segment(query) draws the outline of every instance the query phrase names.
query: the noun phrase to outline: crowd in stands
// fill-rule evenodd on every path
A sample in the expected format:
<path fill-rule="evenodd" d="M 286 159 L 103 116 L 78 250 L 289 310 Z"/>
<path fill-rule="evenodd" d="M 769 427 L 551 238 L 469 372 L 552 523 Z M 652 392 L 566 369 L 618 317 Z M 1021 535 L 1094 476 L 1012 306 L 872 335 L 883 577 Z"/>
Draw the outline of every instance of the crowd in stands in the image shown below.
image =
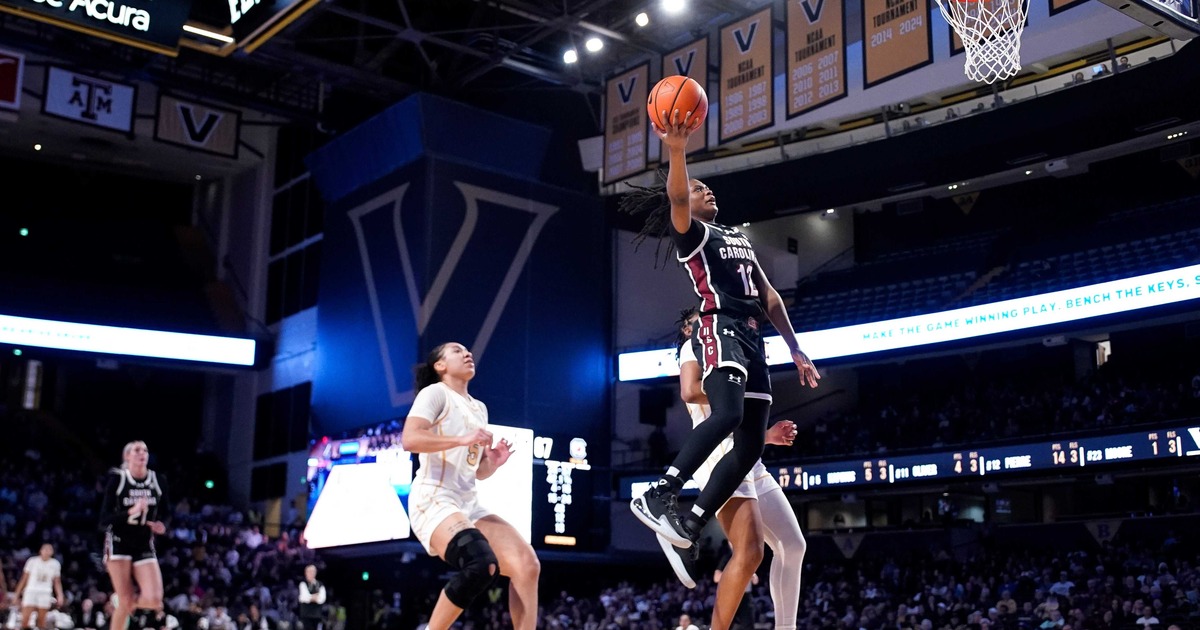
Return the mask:
<path fill-rule="evenodd" d="M 12 596 L 25 562 L 44 543 L 51 542 L 60 561 L 65 602 L 55 602 L 50 621 L 57 629 L 87 628 L 106 630 L 113 611 L 110 583 L 104 568 L 98 514 L 106 467 L 88 467 L 88 458 L 74 444 L 52 438 L 37 417 L 7 417 L 7 439 L 0 441 L 0 563 L 9 592 L 0 609 L 0 626 L 13 630 L 18 626 L 17 603 Z M 274 536 L 267 536 L 260 516 L 175 491 L 168 532 L 155 540 L 163 575 L 168 626 L 192 630 L 277 630 L 295 626 L 299 585 L 307 563 L 321 564 L 315 553 L 299 544 L 300 522 L 289 522 Z M 186 461 L 177 461 L 160 469 L 173 488 L 186 488 Z M 330 630 L 345 627 L 345 608 L 331 598 L 328 606 Z M 111 450 L 114 461 L 120 452 L 120 445 Z"/>
<path fill-rule="evenodd" d="M 799 628 L 950 630 L 1079 630 L 1135 628 L 1193 628 L 1200 624 L 1200 547 L 1192 531 L 1176 536 L 1054 551 L 979 547 L 969 553 L 919 550 L 892 557 L 869 556 L 838 562 L 809 562 L 805 569 Z M 276 536 L 265 536 L 259 517 L 185 496 L 176 501 L 168 534 L 159 538 L 158 552 L 165 577 L 169 627 L 205 630 L 283 630 L 296 627 L 297 585 L 306 565 L 322 561 L 298 543 L 299 523 L 290 523 Z M 65 602 L 58 602 L 51 623 L 59 630 L 86 628 L 105 630 L 112 606 L 100 555 L 100 535 L 95 523 L 102 472 L 78 467 L 78 457 L 66 443 L 53 449 L 30 423 L 13 422 L 9 439 L 0 443 L 0 559 L 10 591 L 26 558 L 43 542 L 52 542 L 62 563 Z M 707 578 L 691 591 L 672 580 L 649 584 L 629 576 L 600 581 L 594 578 L 543 583 L 542 628 L 596 630 L 673 630 L 685 614 L 702 630 L 711 615 L 716 586 Z M 460 624 L 464 630 L 499 630 L 510 626 L 502 581 L 470 608 Z M 769 557 L 760 570 L 762 578 L 743 603 L 755 628 L 775 627 L 766 579 Z M 1137 394 L 1144 389 L 1096 382 L 1096 399 L 1136 397 L 1143 405 L 1159 397 Z M 386 597 L 379 599 L 363 626 L 380 630 L 398 627 Z M 331 597 L 325 628 L 346 629 L 346 608 Z M 427 612 L 438 585 L 432 583 L 425 599 L 409 598 L 404 606 Z M 1096 413 L 1112 406 L 1106 401 L 1087 408 Z M 5 628 L 15 628 L 15 610 L 11 610 Z M 1075 418 L 1074 411 L 1053 416 Z"/>
<path fill-rule="evenodd" d="M 1138 629 L 1171 630 L 1200 627 L 1200 554 L 1191 534 L 1179 538 L 1111 544 L 1085 551 L 983 549 L 961 560 L 946 551 L 908 553 L 905 557 L 868 557 L 834 563 L 806 563 L 798 627 L 802 630 L 1081 630 Z M 555 630 L 674 630 L 684 614 L 701 630 L 711 616 L 716 587 L 710 579 L 702 579 L 692 591 L 674 581 L 645 583 L 629 578 L 613 586 L 588 593 L 565 584 L 556 596 L 544 597 L 540 627 Z M 463 630 L 500 630 L 509 626 L 504 602 L 494 597 L 469 609 L 463 620 Z M 744 600 L 753 628 L 768 629 L 776 627 L 765 577 Z M 759 572 L 766 576 L 769 558 Z"/>

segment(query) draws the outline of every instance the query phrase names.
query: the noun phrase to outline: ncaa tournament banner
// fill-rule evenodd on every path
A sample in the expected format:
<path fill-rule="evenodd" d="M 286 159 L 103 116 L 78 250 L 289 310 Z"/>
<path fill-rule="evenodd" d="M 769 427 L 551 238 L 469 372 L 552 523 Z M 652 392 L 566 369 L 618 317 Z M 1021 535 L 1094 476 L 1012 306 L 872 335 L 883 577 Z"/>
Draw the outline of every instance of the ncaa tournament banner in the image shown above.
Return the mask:
<path fill-rule="evenodd" d="M 930 0 L 864 0 L 863 15 L 864 87 L 869 88 L 932 63 L 932 34 L 929 27 L 930 17 Z"/>
<path fill-rule="evenodd" d="M 24 55 L 18 53 L 0 49 L 0 109 L 19 110 L 20 106 L 21 90 L 23 83 Z"/>
<path fill-rule="evenodd" d="M 329 434 L 405 416 L 414 397 L 413 368 L 436 345 L 453 340 L 473 351 L 479 371 L 470 392 L 488 406 L 492 423 L 559 432 L 568 426 L 589 440 L 600 438 L 606 426 L 610 362 L 607 322 L 610 305 L 606 232 L 599 202 L 584 195 L 450 161 L 422 158 L 327 205 L 320 275 L 317 354 L 313 387 L 314 430 Z"/>
<path fill-rule="evenodd" d="M 844 0 L 789 0 L 787 4 L 787 117 L 791 118 L 847 96 L 846 70 Z"/>
<path fill-rule="evenodd" d="M 950 53 L 952 57 L 963 52 L 966 49 L 956 30 L 951 26 L 949 26 L 950 36 Z"/>
<path fill-rule="evenodd" d="M 72 72 L 48 65 L 42 111 L 46 114 L 65 119 L 132 135 L 137 92 L 135 86 Z"/>
<path fill-rule="evenodd" d="M 647 134 L 650 127 L 646 106 L 648 96 L 649 66 L 648 62 L 611 78 L 607 82 L 605 103 L 604 166 L 604 183 L 611 183 L 643 171 L 647 168 Z"/>
<path fill-rule="evenodd" d="M 222 108 L 185 100 L 160 92 L 154 137 L 158 141 L 186 148 L 236 159 L 238 154 L 241 115 L 240 111 Z"/>
<path fill-rule="evenodd" d="M 770 126 L 774 123 L 772 24 L 773 9 L 769 6 L 759 12 L 723 27 L 720 32 L 720 80 L 719 85 L 720 105 L 719 142 L 723 143 Z"/>
<path fill-rule="evenodd" d="M 709 86 L 707 81 L 708 73 L 708 38 L 706 36 L 664 55 L 662 61 L 662 77 L 680 75 L 689 77 L 697 81 L 708 94 Z M 687 153 L 689 154 L 707 149 L 707 140 L 708 118 L 690 138 L 687 147 Z M 666 163 L 667 159 L 664 154 L 661 162 Z"/>

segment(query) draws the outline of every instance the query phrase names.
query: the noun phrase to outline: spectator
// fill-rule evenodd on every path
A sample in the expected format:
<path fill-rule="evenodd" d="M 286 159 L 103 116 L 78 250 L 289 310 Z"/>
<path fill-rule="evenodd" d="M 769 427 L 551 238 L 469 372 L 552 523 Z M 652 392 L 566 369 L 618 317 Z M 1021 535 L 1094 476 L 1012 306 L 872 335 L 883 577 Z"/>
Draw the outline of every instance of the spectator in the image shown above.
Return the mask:
<path fill-rule="evenodd" d="M 699 630 L 696 625 L 693 624 L 691 618 L 688 614 L 682 614 L 679 619 L 679 624 L 677 625 L 675 630 Z"/>
<path fill-rule="evenodd" d="M 315 565 L 309 565 L 304 569 L 305 580 L 299 584 L 299 617 L 304 630 L 320 630 L 323 619 L 322 608 L 326 601 L 326 590 L 323 584 L 317 580 L 317 569 Z"/>
<path fill-rule="evenodd" d="M 1115 67 L 1116 71 L 1119 72 L 1127 70 L 1130 68 L 1129 61 L 1127 56 L 1121 56 L 1118 61 L 1118 63 Z"/>
<path fill-rule="evenodd" d="M 1067 598 L 1072 594 L 1071 591 L 1076 585 L 1070 580 L 1066 571 L 1060 572 L 1059 580 L 1050 587 L 1049 592 L 1063 598 Z"/>
<path fill-rule="evenodd" d="M 96 608 L 94 601 L 89 598 L 85 598 L 80 603 L 79 609 L 74 620 L 74 626 L 82 630 L 102 630 L 107 628 L 107 620 L 102 610 Z"/>
<path fill-rule="evenodd" d="M 1153 606 L 1144 606 L 1141 616 L 1136 619 L 1134 623 L 1140 628 L 1154 627 L 1161 623 L 1155 614 L 1155 610 Z"/>

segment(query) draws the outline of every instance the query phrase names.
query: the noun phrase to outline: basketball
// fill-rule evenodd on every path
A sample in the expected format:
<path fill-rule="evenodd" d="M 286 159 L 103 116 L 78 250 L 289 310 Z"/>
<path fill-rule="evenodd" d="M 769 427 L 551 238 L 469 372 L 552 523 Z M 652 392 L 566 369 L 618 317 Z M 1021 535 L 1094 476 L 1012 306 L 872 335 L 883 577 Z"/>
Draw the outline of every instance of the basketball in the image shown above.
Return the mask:
<path fill-rule="evenodd" d="M 665 130 L 673 111 L 678 109 L 682 117 L 691 112 L 691 117 L 686 121 L 694 124 L 697 119 L 702 123 L 707 114 L 708 102 L 704 89 L 694 79 L 680 75 L 672 75 L 664 78 L 654 85 L 650 92 L 647 107 L 651 121 L 660 129 Z M 665 119 L 662 113 L 666 112 Z"/>

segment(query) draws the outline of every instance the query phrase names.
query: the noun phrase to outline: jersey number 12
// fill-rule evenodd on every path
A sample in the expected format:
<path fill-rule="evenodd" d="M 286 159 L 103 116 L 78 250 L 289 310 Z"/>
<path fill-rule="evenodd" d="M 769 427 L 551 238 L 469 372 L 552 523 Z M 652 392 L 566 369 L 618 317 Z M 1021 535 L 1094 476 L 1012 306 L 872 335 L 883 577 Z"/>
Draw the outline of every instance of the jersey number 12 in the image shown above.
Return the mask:
<path fill-rule="evenodd" d="M 757 297 L 759 293 L 752 276 L 753 265 L 743 264 L 739 264 L 737 271 L 741 277 L 745 295 L 749 297 Z"/>

